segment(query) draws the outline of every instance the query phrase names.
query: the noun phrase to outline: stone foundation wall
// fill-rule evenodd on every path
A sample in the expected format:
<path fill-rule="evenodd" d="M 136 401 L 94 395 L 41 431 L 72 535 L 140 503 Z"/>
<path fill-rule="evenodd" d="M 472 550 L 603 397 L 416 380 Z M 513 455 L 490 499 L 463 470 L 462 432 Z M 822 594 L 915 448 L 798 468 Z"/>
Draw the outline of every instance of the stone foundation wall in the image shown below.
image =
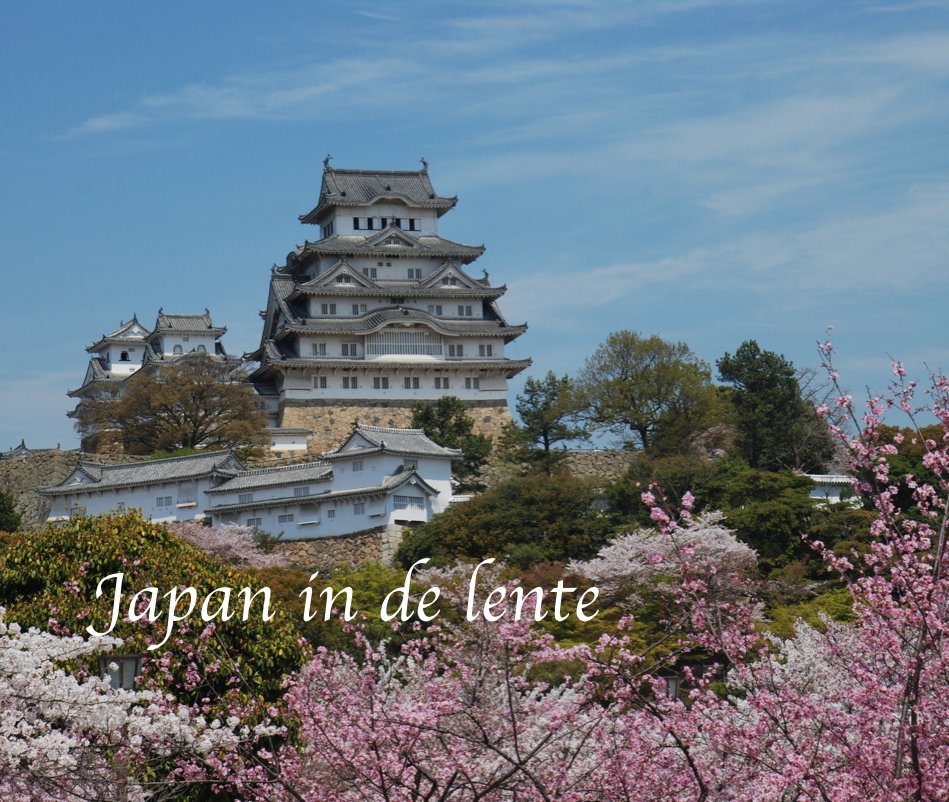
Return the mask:
<path fill-rule="evenodd" d="M 33 528 L 45 522 L 50 510 L 50 501 L 36 493 L 36 487 L 58 484 L 72 473 L 80 459 L 106 464 L 111 464 L 145 459 L 123 455 L 91 454 L 53 449 L 25 457 L 0 460 L 0 488 L 14 496 L 24 529 Z"/>
<path fill-rule="evenodd" d="M 383 562 L 384 533 L 382 529 L 354 534 L 309 540 L 289 541 L 277 544 L 276 550 L 284 555 L 291 566 L 311 570 L 327 570 L 344 566 Z"/>
<path fill-rule="evenodd" d="M 567 463 L 569 472 L 578 477 L 603 479 L 614 481 L 621 479 L 626 473 L 637 457 L 636 452 L 610 449 L 601 450 L 577 450 L 568 452 Z"/>
<path fill-rule="evenodd" d="M 287 428 L 303 428 L 313 432 L 308 442 L 310 457 L 341 446 L 351 433 L 357 421 L 369 425 L 404 428 L 411 425 L 414 403 L 401 401 L 355 401 L 351 402 L 308 400 L 289 400 L 284 403 L 281 413 L 280 426 Z M 505 401 L 468 403 L 468 412 L 475 421 L 475 432 L 494 438 L 499 438 L 503 424 L 511 422 L 512 416 Z"/>

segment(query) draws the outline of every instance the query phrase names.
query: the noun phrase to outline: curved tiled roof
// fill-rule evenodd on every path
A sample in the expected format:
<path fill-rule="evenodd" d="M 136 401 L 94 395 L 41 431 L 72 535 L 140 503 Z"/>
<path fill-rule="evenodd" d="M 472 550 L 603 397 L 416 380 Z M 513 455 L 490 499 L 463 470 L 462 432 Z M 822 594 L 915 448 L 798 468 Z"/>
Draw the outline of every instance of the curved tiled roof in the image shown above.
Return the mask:
<path fill-rule="evenodd" d="M 206 492 L 211 495 L 239 490 L 305 482 L 324 481 L 332 479 L 332 467 L 324 462 L 311 462 L 291 465 L 241 471 L 238 475 L 215 488 L 210 489 Z"/>
<path fill-rule="evenodd" d="M 402 200 L 411 206 L 435 209 L 442 213 L 452 208 L 457 202 L 457 198 L 438 196 L 433 187 L 426 169 L 410 171 L 382 171 L 337 169 L 327 165 L 324 169 L 319 200 L 315 208 L 298 219 L 305 223 L 316 223 L 325 210 L 335 206 L 359 206 L 368 205 L 379 199 L 393 198 Z"/>
<path fill-rule="evenodd" d="M 139 344 L 151 333 L 140 323 L 134 315 L 130 321 L 122 323 L 119 328 L 108 334 L 104 334 L 94 343 L 86 348 L 87 352 L 91 353 L 111 344 Z"/>
<path fill-rule="evenodd" d="M 38 488 L 38 492 L 43 495 L 58 495 L 95 490 L 112 489 L 176 481 L 204 476 L 214 473 L 234 473 L 244 470 L 243 466 L 230 451 L 216 451 L 200 454 L 134 463 L 106 465 L 81 461 L 73 473 L 58 485 Z"/>
<path fill-rule="evenodd" d="M 354 432 L 342 447 L 332 452 L 327 452 L 322 455 L 324 459 L 338 459 L 351 458 L 361 453 L 365 453 L 365 449 L 347 449 L 346 446 L 357 436 L 370 443 L 374 448 L 394 453 L 418 456 L 432 456 L 454 458 L 461 456 L 461 450 L 441 446 L 430 439 L 422 429 L 412 429 L 376 426 L 357 423 Z"/>
<path fill-rule="evenodd" d="M 330 334 L 337 333 L 352 333 L 369 334 L 380 330 L 393 323 L 421 323 L 442 334 L 460 336 L 497 335 L 512 339 L 527 331 L 526 324 L 510 326 L 502 320 L 468 319 L 445 319 L 411 307 L 395 306 L 378 309 L 356 317 L 341 316 L 308 318 L 286 322 L 283 327 L 284 331 L 295 333 Z"/>
<path fill-rule="evenodd" d="M 511 378 L 532 365 L 531 359 L 516 360 L 507 358 L 495 359 L 434 359 L 423 361 L 414 360 L 408 356 L 401 360 L 397 357 L 388 357 L 380 360 L 325 357 L 300 357 L 283 355 L 272 340 L 267 340 L 260 348 L 245 355 L 245 359 L 262 363 L 250 376 L 251 381 L 257 381 L 271 373 L 272 368 L 286 367 L 309 368 L 335 368 L 363 370 L 377 370 L 398 367 L 427 370 L 436 369 L 502 371 L 507 378 Z"/>
<path fill-rule="evenodd" d="M 311 254 L 324 255 L 372 255 L 376 256 L 395 255 L 409 255 L 427 257 L 456 258 L 466 263 L 472 261 L 482 255 L 485 249 L 483 245 L 472 246 L 459 243 L 436 236 L 409 236 L 413 244 L 383 245 L 384 238 L 380 239 L 378 234 L 374 237 L 350 235 L 334 235 L 318 241 L 308 241 L 293 251 L 288 258 L 301 258 Z"/>
<path fill-rule="evenodd" d="M 197 333 L 208 333 L 218 337 L 226 333 L 226 327 L 214 327 L 210 314 L 207 310 L 202 314 L 193 315 L 187 314 L 169 314 L 159 310 L 153 334 L 162 332 Z"/>

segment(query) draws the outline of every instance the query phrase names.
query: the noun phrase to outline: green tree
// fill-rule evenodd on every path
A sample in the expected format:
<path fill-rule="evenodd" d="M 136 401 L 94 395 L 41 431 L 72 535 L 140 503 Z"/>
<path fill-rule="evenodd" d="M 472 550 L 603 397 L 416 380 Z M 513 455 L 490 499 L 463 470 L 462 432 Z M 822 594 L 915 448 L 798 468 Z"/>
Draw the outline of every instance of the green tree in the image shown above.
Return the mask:
<path fill-rule="evenodd" d="M 612 333 L 585 363 L 579 374 L 578 385 L 584 404 L 586 418 L 595 426 L 632 435 L 631 445 L 653 456 L 677 453 L 690 448 L 694 437 L 720 421 L 721 405 L 717 392 L 711 382 L 710 368 L 683 343 L 666 341 L 655 335 L 646 338 L 635 332 L 625 330 Z"/>
<path fill-rule="evenodd" d="M 559 377 L 551 371 L 543 379 L 527 378 L 523 394 L 517 395 L 515 408 L 522 424 L 509 424 L 505 429 L 501 442 L 507 450 L 507 459 L 532 463 L 549 473 L 562 459 L 565 452 L 554 447 L 559 444 L 589 438 L 589 434 L 576 422 L 579 411 L 577 397 L 572 380 L 566 375 Z"/>
<path fill-rule="evenodd" d="M 611 521 L 596 509 L 597 489 L 590 483 L 564 473 L 554 481 L 540 473 L 502 481 L 463 504 L 455 505 L 406 536 L 397 552 L 396 561 L 406 568 L 421 557 L 429 557 L 444 565 L 458 558 L 479 559 L 490 556 L 505 558 L 520 566 L 546 561 L 563 561 L 592 558 L 611 533 Z"/>
<path fill-rule="evenodd" d="M 16 502 L 14 497 L 6 491 L 0 490 L 0 532 L 13 532 L 19 529 L 21 522 L 21 517 L 16 508 Z"/>
<path fill-rule="evenodd" d="M 472 482 L 479 473 L 491 452 L 492 444 L 490 438 L 474 433 L 474 420 L 468 413 L 466 405 L 455 396 L 444 396 L 433 402 L 421 402 L 414 408 L 411 425 L 415 428 L 421 428 L 430 439 L 442 446 L 460 449 L 463 453 L 462 459 L 454 465 L 455 474 L 463 484 Z"/>
<path fill-rule="evenodd" d="M 811 405 L 804 401 L 793 365 L 781 355 L 760 348 L 754 340 L 742 342 L 734 355 L 726 353 L 717 363 L 720 379 L 732 385 L 731 398 L 735 413 L 736 449 L 752 468 L 773 471 L 785 469 L 819 472 L 824 470 L 833 453 L 833 444 L 828 433 Z"/>
<path fill-rule="evenodd" d="M 266 418 L 265 413 L 257 407 L 253 390 L 232 367 L 207 355 L 191 354 L 155 372 L 139 371 L 128 380 L 121 395 L 84 402 L 80 407 L 77 428 L 85 435 L 106 430 L 117 431 L 127 453 L 143 454 L 201 447 L 234 447 L 245 452 L 256 450 L 261 446 Z"/>

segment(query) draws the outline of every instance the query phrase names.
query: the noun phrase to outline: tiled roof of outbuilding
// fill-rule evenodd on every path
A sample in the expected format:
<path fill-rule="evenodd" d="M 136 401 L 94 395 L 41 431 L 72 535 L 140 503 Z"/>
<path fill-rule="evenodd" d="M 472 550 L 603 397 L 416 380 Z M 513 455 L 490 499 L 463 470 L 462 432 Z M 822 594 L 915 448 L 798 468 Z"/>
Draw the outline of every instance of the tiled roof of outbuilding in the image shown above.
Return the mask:
<path fill-rule="evenodd" d="M 132 463 L 109 465 L 80 461 L 74 473 L 58 485 L 39 488 L 38 492 L 44 495 L 56 495 L 87 491 L 92 489 L 99 490 L 163 483 L 196 478 L 214 473 L 233 474 L 245 468 L 230 451 L 217 451 L 186 456 Z"/>
<path fill-rule="evenodd" d="M 226 327 L 215 327 L 208 310 L 201 314 L 194 315 L 188 314 L 169 314 L 160 309 L 157 317 L 154 333 L 163 332 L 202 333 L 211 333 L 217 336 L 222 336 L 226 331 Z"/>
<path fill-rule="evenodd" d="M 217 494 L 252 488 L 267 487 L 278 485 L 328 480 L 332 478 L 332 466 L 324 462 L 312 462 L 241 471 L 238 475 L 215 488 L 208 490 L 208 494 Z"/>
<path fill-rule="evenodd" d="M 322 454 L 324 459 L 335 459 L 350 458 L 361 453 L 359 449 L 347 449 L 346 447 L 353 437 L 360 436 L 375 447 L 390 452 L 401 454 L 457 458 L 462 454 L 461 450 L 444 447 L 431 440 L 422 429 L 383 427 L 357 423 L 354 432 L 343 446 L 335 451 Z"/>

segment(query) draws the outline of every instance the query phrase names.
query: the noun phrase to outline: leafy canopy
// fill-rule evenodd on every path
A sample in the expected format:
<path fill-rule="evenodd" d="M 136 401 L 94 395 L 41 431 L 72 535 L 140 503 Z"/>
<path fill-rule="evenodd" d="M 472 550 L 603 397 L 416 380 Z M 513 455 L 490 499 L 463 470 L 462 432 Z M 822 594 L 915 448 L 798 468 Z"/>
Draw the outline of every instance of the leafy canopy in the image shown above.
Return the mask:
<path fill-rule="evenodd" d="M 803 399 L 793 364 L 781 355 L 760 348 L 753 339 L 741 343 L 734 355 L 726 353 L 717 362 L 720 379 L 732 385 L 731 399 L 733 404 L 737 451 L 752 468 L 774 471 L 785 469 L 821 472 L 833 453 L 833 445 L 824 422 L 818 418 L 814 409 Z"/>
<path fill-rule="evenodd" d="M 21 522 L 21 517 L 16 508 L 16 502 L 12 494 L 6 491 L 0 490 L 0 532 L 13 532 L 19 529 Z"/>
<path fill-rule="evenodd" d="M 190 354 L 156 372 L 140 370 L 128 380 L 121 395 L 87 401 L 80 405 L 77 428 L 85 435 L 105 430 L 117 430 L 127 452 L 140 454 L 203 447 L 236 447 L 240 450 L 253 450 L 260 446 L 266 421 L 264 412 L 257 408 L 253 390 L 230 366 L 208 355 Z"/>
<path fill-rule="evenodd" d="M 445 447 L 461 449 L 464 456 L 452 466 L 456 475 L 463 483 L 476 477 L 490 454 L 492 445 L 490 438 L 474 433 L 474 420 L 468 413 L 468 408 L 461 400 L 453 396 L 444 396 L 436 401 L 419 403 L 414 409 L 411 423 L 412 427 L 422 429 L 431 440 Z"/>
<path fill-rule="evenodd" d="M 591 558 L 608 538 L 611 529 L 609 520 L 593 508 L 597 492 L 592 484 L 566 474 L 558 475 L 555 482 L 541 473 L 502 481 L 465 503 L 451 507 L 405 537 L 397 553 L 396 562 L 406 567 L 422 557 L 430 557 L 440 564 L 446 564 L 455 558 L 503 557 L 516 564 L 523 566 L 545 561 L 563 561 Z"/>
<path fill-rule="evenodd" d="M 516 410 L 522 425 L 510 424 L 505 428 L 502 441 L 508 460 L 532 463 L 549 473 L 562 459 L 565 452 L 554 448 L 558 444 L 589 438 L 589 434 L 577 421 L 580 405 L 573 382 L 567 375 L 560 377 L 550 370 L 543 379 L 527 378 L 523 393 L 516 396 Z"/>
<path fill-rule="evenodd" d="M 631 445 L 655 456 L 681 452 L 689 448 L 694 437 L 714 425 L 720 417 L 721 406 L 717 391 L 712 384 L 709 366 L 695 355 L 685 343 L 666 341 L 655 335 L 644 337 L 636 332 L 626 330 L 612 333 L 587 360 L 579 373 L 578 382 L 586 417 L 594 426 L 632 436 Z"/>

